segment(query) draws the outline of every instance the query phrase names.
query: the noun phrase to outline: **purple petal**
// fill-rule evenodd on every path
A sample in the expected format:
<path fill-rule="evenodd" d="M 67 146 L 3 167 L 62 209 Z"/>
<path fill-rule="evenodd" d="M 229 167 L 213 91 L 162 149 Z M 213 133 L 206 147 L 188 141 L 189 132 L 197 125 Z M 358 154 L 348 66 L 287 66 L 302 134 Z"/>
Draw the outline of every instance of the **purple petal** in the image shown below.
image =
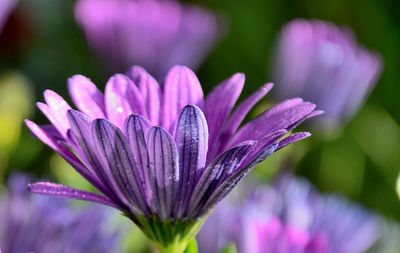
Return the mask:
<path fill-rule="evenodd" d="M 253 146 L 255 142 L 250 141 L 231 149 L 218 156 L 206 169 L 202 175 L 193 192 L 192 197 L 190 201 L 189 212 L 188 212 L 191 216 L 196 217 L 204 204 L 219 185 L 225 181 L 223 180 L 236 170 L 251 151 Z"/>
<path fill-rule="evenodd" d="M 293 123 L 291 126 L 287 127 L 287 130 L 290 131 L 294 129 L 299 125 L 306 120 L 307 120 L 314 117 L 318 116 L 325 113 L 325 112 L 321 110 L 318 110 L 314 111 L 305 116 L 301 119 Z"/>
<path fill-rule="evenodd" d="M 63 185 L 46 182 L 38 182 L 40 183 L 29 184 L 28 187 L 29 191 L 40 194 L 70 199 L 75 199 L 88 201 L 108 205 L 118 209 L 122 209 L 119 205 L 106 197 L 97 194 L 76 189 L 68 187 Z"/>
<path fill-rule="evenodd" d="M 307 102 L 302 102 L 297 99 L 291 99 L 293 100 L 288 100 L 271 108 L 259 116 L 242 127 L 235 136 L 233 140 L 231 145 L 250 139 L 256 140 L 260 139 L 278 130 L 287 128 L 303 118 L 314 110 L 315 106 L 314 104 Z"/>
<path fill-rule="evenodd" d="M 152 210 L 155 213 L 159 215 L 161 219 L 164 219 L 171 216 L 176 198 L 177 192 L 177 182 L 180 180 L 179 175 L 179 169 L 178 152 L 175 144 L 169 133 L 161 127 L 153 127 L 148 131 L 148 135 L 146 141 L 148 149 L 150 177 L 154 196 Z"/>
<path fill-rule="evenodd" d="M 87 180 L 97 188 L 104 193 L 107 191 L 104 185 L 82 162 L 71 152 L 65 147 L 59 144 L 56 139 L 51 136 L 39 126 L 33 122 L 25 119 L 25 122 L 28 127 L 37 138 L 38 138 L 44 143 L 54 150 L 59 154 L 80 174 Z"/>
<path fill-rule="evenodd" d="M 146 116 L 153 125 L 159 125 L 160 110 L 161 104 L 161 96 L 162 96 L 160 87 L 156 80 L 141 67 L 137 66 L 133 66 L 128 72 L 128 75 L 138 87 L 144 99 L 145 106 L 146 112 Z"/>
<path fill-rule="evenodd" d="M 194 188 L 204 169 L 206 161 L 206 157 L 208 146 L 208 131 L 206 119 L 202 111 L 197 106 L 187 105 L 183 110 L 178 121 L 175 136 L 175 141 L 177 145 L 179 156 L 180 175 L 181 175 L 178 188 L 178 197 L 175 209 L 175 217 L 181 217 L 184 211 L 186 211 L 190 197 Z"/>
<path fill-rule="evenodd" d="M 110 78 L 106 85 L 105 92 L 105 99 L 106 111 L 108 119 L 122 129 L 125 119 L 133 113 L 138 114 L 143 114 L 145 112 L 144 103 L 143 97 L 137 87 L 132 82 L 129 78 L 121 74 L 117 74 Z"/>
<path fill-rule="evenodd" d="M 71 108 L 65 100 L 60 96 L 56 93 L 50 90 L 46 90 L 44 93 L 45 100 L 47 104 L 40 103 L 36 103 L 39 108 L 45 115 L 49 120 L 57 129 L 65 139 L 67 131 L 69 128 L 69 124 L 66 115 L 67 111 Z"/>
<path fill-rule="evenodd" d="M 71 97 L 74 103 L 78 109 L 90 117 L 94 119 L 99 118 L 105 118 L 104 111 L 105 113 L 104 99 L 103 95 L 91 81 L 91 80 L 81 75 L 75 75 L 68 79 L 68 89 Z"/>
<path fill-rule="evenodd" d="M 102 159 L 102 163 L 106 165 L 112 176 L 118 188 L 125 197 L 126 199 L 135 210 L 137 209 L 142 214 L 146 214 L 147 208 L 147 203 L 144 203 L 146 199 L 142 190 L 142 185 L 144 185 L 144 179 L 139 176 L 137 167 L 134 161 L 132 152 L 126 137 L 119 128 L 113 125 L 108 121 L 104 119 L 98 119 L 93 122 L 91 127 L 94 138 L 93 137 L 94 143 L 97 148 L 99 158 Z"/>
<path fill-rule="evenodd" d="M 242 167 L 246 166 L 253 161 L 255 157 L 259 156 L 260 152 L 262 153 L 263 151 L 268 149 L 271 145 L 277 142 L 284 136 L 289 132 L 285 129 L 281 129 L 269 135 L 264 137 L 255 144 L 251 153 L 247 156 L 246 160 L 242 162 L 241 168 L 238 168 L 239 171 Z"/>
<path fill-rule="evenodd" d="M 145 197 L 146 203 L 150 203 L 152 192 L 149 173 L 148 167 L 149 165 L 147 149 L 145 137 L 148 130 L 150 129 L 151 125 L 149 121 L 143 117 L 139 115 L 132 115 L 125 121 L 125 129 L 129 143 L 131 147 L 133 155 L 134 160 L 137 167 L 138 172 L 138 176 L 142 183 L 142 189 Z"/>
<path fill-rule="evenodd" d="M 201 109 L 203 105 L 203 92 L 199 81 L 193 71 L 188 68 L 184 66 L 174 66 L 168 73 L 165 80 L 163 89 L 162 122 L 162 126 L 166 129 L 171 132 L 175 123 L 177 116 L 183 107 L 189 104 L 198 105 Z"/>
<path fill-rule="evenodd" d="M 201 215 L 207 212 L 212 208 L 230 192 L 233 188 L 243 177 L 249 173 L 251 169 L 264 160 L 274 152 L 275 152 L 278 146 L 278 140 L 288 132 L 284 129 L 281 129 L 270 135 L 255 143 L 246 155 L 242 160 L 240 164 L 230 173 L 225 177 L 222 178 L 217 186 L 218 188 L 214 188 L 212 192 L 206 196 L 207 198 L 203 203 L 202 207 L 199 208 L 198 215 Z"/>
<path fill-rule="evenodd" d="M 224 126 L 221 132 L 219 137 L 213 142 L 213 148 L 210 147 L 210 151 L 208 155 L 208 161 L 214 159 L 217 154 L 221 153 L 226 145 L 246 116 L 247 114 L 260 99 L 261 99 L 272 89 L 273 85 L 272 83 L 266 84 L 240 104 L 234 111 L 227 122 Z"/>
<path fill-rule="evenodd" d="M 89 118 L 82 113 L 71 109 L 68 113 L 68 117 L 71 126 L 71 130 L 79 144 L 79 146 L 93 171 L 95 172 L 98 177 L 107 187 L 110 191 L 112 196 L 106 195 L 113 199 L 116 198 L 121 200 L 125 199 L 115 185 L 109 170 L 102 161 L 98 158 L 98 153 L 94 145 L 90 129 L 90 122 Z"/>
<path fill-rule="evenodd" d="M 64 137 L 60 134 L 60 132 L 52 125 L 50 124 L 46 124 L 48 125 L 42 125 L 40 126 L 43 131 L 47 133 L 46 134 L 58 141 L 65 141 Z"/>
<path fill-rule="evenodd" d="M 206 213 L 210 210 L 230 192 L 242 178 L 248 174 L 252 168 L 253 168 L 259 163 L 264 160 L 273 153 L 274 153 L 278 145 L 278 142 L 272 144 L 265 149 L 258 153 L 258 155 L 247 165 L 241 168 L 236 171 L 228 178 L 215 190 L 213 192 L 204 205 L 202 210 L 197 214 L 200 215 Z"/>
<path fill-rule="evenodd" d="M 299 141 L 308 137 L 311 136 L 311 133 L 307 132 L 300 132 L 298 133 L 292 134 L 285 138 L 280 141 L 278 146 L 277 149 L 278 150 L 292 143 Z"/>
<path fill-rule="evenodd" d="M 213 145 L 230 113 L 236 102 L 243 88 L 245 80 L 245 76 L 241 73 L 237 73 L 217 86 L 211 93 L 207 96 L 205 104 L 205 114 L 207 119 L 210 135 L 209 141 L 210 147 Z M 216 155 L 211 153 L 210 153 L 210 155 Z"/>

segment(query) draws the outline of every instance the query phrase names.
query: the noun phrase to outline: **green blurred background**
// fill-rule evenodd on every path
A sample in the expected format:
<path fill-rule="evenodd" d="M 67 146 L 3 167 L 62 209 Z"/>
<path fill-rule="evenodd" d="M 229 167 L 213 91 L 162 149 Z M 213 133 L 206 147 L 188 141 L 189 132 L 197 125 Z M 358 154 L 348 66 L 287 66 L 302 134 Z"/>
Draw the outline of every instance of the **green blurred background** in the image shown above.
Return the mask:
<path fill-rule="evenodd" d="M 264 83 L 270 80 L 271 53 L 279 31 L 283 24 L 295 18 L 322 19 L 352 28 L 360 44 L 381 53 L 384 63 L 384 71 L 369 99 L 352 121 L 334 133 L 326 135 L 316 133 L 313 137 L 278 153 L 258 167 L 252 176 L 265 182 L 281 168 L 295 170 L 297 174 L 306 176 L 322 191 L 339 192 L 388 217 L 400 220 L 400 203 L 395 191 L 396 179 L 400 169 L 400 85 L 398 80 L 400 73 L 400 1 L 356 0 L 352 1 L 338 0 L 275 1 L 265 0 L 209 0 L 205 1 L 190 1 L 214 10 L 225 17 L 228 29 L 224 38 L 218 43 L 197 72 L 207 93 L 216 84 L 235 72 L 245 72 L 246 84 L 242 98 L 251 93 Z M 0 38 L 0 165 L 1 181 L 11 170 L 18 169 L 66 183 L 77 180 L 76 176 L 61 159 L 39 141 L 31 137 L 22 121 L 27 117 L 41 123 L 48 123 L 37 110 L 33 102 L 43 100 L 42 93 L 45 89 L 53 89 L 67 99 L 66 78 L 78 73 L 90 77 L 97 85 L 103 88 L 110 74 L 103 70 L 94 57 L 74 19 L 73 12 L 74 0 L 23 0 L 9 19 Z M 272 96 L 268 97 L 252 114 L 273 103 Z M 289 163 L 281 164 L 286 158 L 290 158 Z"/>

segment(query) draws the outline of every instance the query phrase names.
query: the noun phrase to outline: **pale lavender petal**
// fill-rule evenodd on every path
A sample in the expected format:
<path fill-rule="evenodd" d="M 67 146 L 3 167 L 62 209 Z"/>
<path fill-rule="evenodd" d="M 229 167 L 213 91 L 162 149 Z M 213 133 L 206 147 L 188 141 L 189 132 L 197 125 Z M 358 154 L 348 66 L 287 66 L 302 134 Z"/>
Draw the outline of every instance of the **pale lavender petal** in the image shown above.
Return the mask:
<path fill-rule="evenodd" d="M 80 174 L 87 180 L 104 193 L 108 192 L 107 191 L 103 183 L 99 181 L 98 177 L 89 170 L 75 155 L 66 148 L 58 143 L 56 139 L 55 139 L 40 127 L 33 122 L 25 119 L 25 123 L 35 136 L 59 154 Z"/>
<path fill-rule="evenodd" d="M 148 73 L 142 67 L 134 66 L 128 71 L 128 75 L 138 87 L 144 99 L 145 106 L 146 112 L 146 116 L 153 125 L 158 125 L 160 116 L 161 99 L 162 95 L 160 87 L 157 81 Z"/>
<path fill-rule="evenodd" d="M 195 217 L 202 211 L 203 204 L 207 201 L 210 196 L 224 181 L 224 179 L 236 170 L 251 151 L 253 146 L 255 142 L 250 141 L 242 144 L 227 151 L 218 156 L 205 170 L 195 188 L 193 191 L 192 197 L 189 204 L 188 215 Z"/>
<path fill-rule="evenodd" d="M 147 143 L 149 158 L 149 167 L 154 196 L 152 209 L 153 213 L 158 214 L 161 219 L 164 219 L 171 216 L 176 199 L 177 191 L 177 184 L 180 179 L 179 170 L 178 150 L 171 136 L 167 131 L 160 127 L 152 127 L 149 131 L 146 141 Z"/>
<path fill-rule="evenodd" d="M 29 184 L 28 189 L 32 192 L 45 195 L 49 195 L 62 198 L 73 199 L 83 200 L 102 204 L 111 206 L 118 209 L 122 209 L 119 205 L 106 197 L 93 193 L 68 187 L 63 185 L 46 182 L 38 182 L 40 183 Z"/>
<path fill-rule="evenodd" d="M 141 180 L 142 185 L 141 185 L 144 195 L 146 203 L 150 206 L 150 202 L 152 194 L 149 172 L 148 167 L 149 165 L 146 141 L 146 132 L 150 129 L 151 125 L 149 121 L 143 117 L 139 115 L 132 115 L 125 121 L 125 131 L 130 145 L 132 150 L 134 160 L 137 167 L 138 172 L 138 176 Z"/>
<path fill-rule="evenodd" d="M 261 138 L 280 129 L 284 129 L 289 127 L 306 116 L 314 110 L 315 106 L 314 104 L 307 102 L 301 102 L 299 103 L 295 100 L 289 100 L 278 106 L 272 108 L 262 114 L 242 127 L 235 136 L 233 140 L 231 145 L 250 139 L 256 140 Z"/>
<path fill-rule="evenodd" d="M 178 149 L 179 157 L 180 177 L 178 189 L 178 198 L 176 203 L 174 215 L 177 217 L 181 217 L 183 213 L 187 210 L 189 199 L 204 169 L 206 161 L 206 157 L 208 146 L 208 131 L 206 119 L 202 111 L 198 107 L 191 105 L 187 105 L 183 110 L 179 118 L 175 135 L 175 141 Z"/>
<path fill-rule="evenodd" d="M 196 105 L 202 108 L 204 103 L 203 98 L 203 93 L 202 88 L 199 81 L 193 71 L 186 67 L 178 65 L 172 68 L 168 73 L 165 80 L 163 88 L 163 95 L 162 114 L 161 118 L 162 122 L 162 126 L 166 129 L 171 132 L 174 126 L 177 116 L 182 108 L 187 105 L 190 104 Z"/>
<path fill-rule="evenodd" d="M 241 103 L 234 111 L 227 122 L 224 126 L 218 138 L 213 142 L 213 146 L 210 150 L 208 156 L 208 160 L 211 160 L 215 158 L 217 154 L 221 153 L 230 139 L 236 131 L 248 113 L 259 100 L 261 99 L 272 89 L 273 85 L 272 83 L 266 84 L 248 98 Z"/>
<path fill-rule="evenodd" d="M 205 113 L 207 121 L 209 128 L 210 136 L 209 140 L 210 146 L 210 150 L 216 139 L 219 136 L 221 128 L 222 128 L 237 100 L 243 88 L 245 80 L 245 76 L 241 73 L 237 73 L 232 76 L 220 84 L 207 96 L 205 104 Z M 214 156 L 217 154 L 212 154 L 208 154 Z"/>
<path fill-rule="evenodd" d="M 98 156 L 110 171 L 117 186 L 128 202 L 136 209 L 142 214 L 147 214 L 147 205 L 145 202 L 146 199 L 142 190 L 142 186 L 144 183 L 144 179 L 139 176 L 138 170 L 133 158 L 133 154 L 132 153 L 126 137 L 121 130 L 104 119 L 98 119 L 92 122 L 92 132 L 94 136 L 94 143 L 99 154 Z"/>
<path fill-rule="evenodd" d="M 39 108 L 46 116 L 49 120 L 57 129 L 65 139 L 67 131 L 69 128 L 69 124 L 66 115 L 67 111 L 71 108 L 65 100 L 56 93 L 50 90 L 46 90 L 44 93 L 45 100 L 47 104 L 37 103 L 37 105 Z"/>
<path fill-rule="evenodd" d="M 125 0 L 78 0 L 75 9 L 75 16 L 79 24 L 83 29 L 90 45 L 98 55 L 104 64 L 113 72 L 120 72 L 135 64 L 143 67 L 158 79 L 163 77 L 172 66 L 180 64 L 195 68 L 200 64 L 211 47 L 223 33 L 219 28 L 218 19 L 213 13 L 201 7 L 176 1 L 139 0 L 135 1 Z"/>
<path fill-rule="evenodd" d="M 274 78 L 278 84 L 276 93 L 281 100 L 294 96 L 299 96 L 316 104 L 322 109 L 326 111 L 326 115 L 319 118 L 319 127 L 334 127 L 338 124 L 352 117 L 375 84 L 381 72 L 382 64 L 379 56 L 375 53 L 365 49 L 357 44 L 356 40 L 351 30 L 345 27 L 340 27 L 328 22 L 320 20 L 306 20 L 298 19 L 288 23 L 282 30 L 277 46 L 275 63 Z"/>
<path fill-rule="evenodd" d="M 131 80 L 127 77 L 121 74 L 117 74 L 110 78 L 106 85 L 105 92 L 105 103 L 107 116 L 109 120 L 122 129 L 126 118 L 133 113 L 138 114 L 143 114 L 145 110 L 143 97 L 139 90 L 137 86 L 133 84 Z"/>
<path fill-rule="evenodd" d="M 280 141 L 278 146 L 276 150 L 278 150 L 292 143 L 299 141 L 308 137 L 311 136 L 311 133 L 307 132 L 297 132 L 299 133 L 292 134 L 285 138 Z"/>
<path fill-rule="evenodd" d="M 78 109 L 90 117 L 94 119 L 99 118 L 105 118 L 104 112 L 105 112 L 104 100 L 104 96 L 98 89 L 91 81 L 91 80 L 81 75 L 75 75 L 68 79 L 68 87 L 69 93 L 74 103 Z"/>
<path fill-rule="evenodd" d="M 359 65 L 359 71 L 357 79 L 357 83 L 355 84 L 350 92 L 351 99 L 347 99 L 346 104 L 344 105 L 347 110 L 343 112 L 345 117 L 350 118 L 360 108 L 367 97 L 372 90 L 382 72 L 383 68 L 383 61 L 380 55 L 376 53 L 369 52 L 364 48 L 360 48 L 357 54 L 357 58 Z"/>

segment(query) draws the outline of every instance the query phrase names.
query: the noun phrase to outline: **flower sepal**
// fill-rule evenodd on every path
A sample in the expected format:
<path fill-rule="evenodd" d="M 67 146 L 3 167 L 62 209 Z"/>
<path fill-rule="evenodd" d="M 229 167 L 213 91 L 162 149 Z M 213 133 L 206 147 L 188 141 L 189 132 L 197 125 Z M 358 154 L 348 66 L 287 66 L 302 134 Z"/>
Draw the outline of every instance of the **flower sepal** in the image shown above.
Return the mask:
<path fill-rule="evenodd" d="M 135 216 L 137 224 L 145 234 L 152 242 L 155 247 L 162 253 L 180 253 L 184 252 L 188 245 L 194 238 L 202 226 L 204 222 L 208 215 L 202 217 L 198 219 L 190 219 L 182 220 L 184 219 L 172 220 L 169 219 L 163 220 L 153 214 L 153 217 L 141 216 Z"/>

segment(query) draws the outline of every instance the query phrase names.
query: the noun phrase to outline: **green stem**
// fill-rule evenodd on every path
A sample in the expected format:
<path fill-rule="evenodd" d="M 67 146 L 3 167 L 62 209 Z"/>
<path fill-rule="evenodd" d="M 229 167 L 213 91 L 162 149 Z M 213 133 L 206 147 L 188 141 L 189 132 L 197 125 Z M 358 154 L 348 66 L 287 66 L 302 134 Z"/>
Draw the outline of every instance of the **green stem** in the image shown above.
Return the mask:
<path fill-rule="evenodd" d="M 160 220 L 157 216 L 152 217 L 136 216 L 137 223 L 141 229 L 145 234 L 151 241 L 155 248 L 162 253 L 197 253 L 197 245 L 194 238 L 197 233 L 200 229 L 204 222 L 206 217 L 196 220 L 186 220 L 184 221 L 180 219 L 174 221 L 168 220 Z M 189 248 L 188 246 L 189 242 L 191 244 Z M 184 250 L 188 247 L 187 251 Z"/>

